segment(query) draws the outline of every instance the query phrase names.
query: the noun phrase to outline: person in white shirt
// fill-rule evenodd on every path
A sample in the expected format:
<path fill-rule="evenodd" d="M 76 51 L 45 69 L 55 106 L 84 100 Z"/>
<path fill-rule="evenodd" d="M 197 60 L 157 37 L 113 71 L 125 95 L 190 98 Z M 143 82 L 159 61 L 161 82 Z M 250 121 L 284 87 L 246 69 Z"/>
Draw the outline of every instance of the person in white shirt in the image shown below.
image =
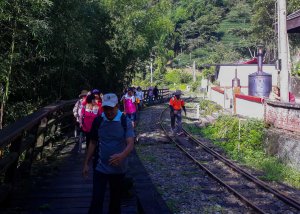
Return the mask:
<path fill-rule="evenodd" d="M 136 93 L 136 97 L 138 106 L 138 110 L 141 110 L 143 107 L 144 93 L 141 88 L 142 87 L 137 87 Z"/>

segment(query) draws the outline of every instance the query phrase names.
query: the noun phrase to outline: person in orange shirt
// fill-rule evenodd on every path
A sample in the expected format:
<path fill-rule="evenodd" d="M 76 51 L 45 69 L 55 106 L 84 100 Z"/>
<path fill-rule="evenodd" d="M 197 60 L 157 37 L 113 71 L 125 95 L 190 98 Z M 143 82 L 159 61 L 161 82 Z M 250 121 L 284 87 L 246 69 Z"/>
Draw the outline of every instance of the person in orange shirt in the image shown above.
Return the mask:
<path fill-rule="evenodd" d="M 186 110 L 184 101 L 179 97 L 183 94 L 182 93 L 180 90 L 176 90 L 173 97 L 171 98 L 169 103 L 171 120 L 171 126 L 172 132 L 173 134 L 177 133 L 179 136 L 183 134 L 182 129 L 182 116 L 181 111 L 183 110 L 185 113 L 185 117 L 186 115 Z M 175 125 L 175 120 L 176 122 L 176 128 Z"/>

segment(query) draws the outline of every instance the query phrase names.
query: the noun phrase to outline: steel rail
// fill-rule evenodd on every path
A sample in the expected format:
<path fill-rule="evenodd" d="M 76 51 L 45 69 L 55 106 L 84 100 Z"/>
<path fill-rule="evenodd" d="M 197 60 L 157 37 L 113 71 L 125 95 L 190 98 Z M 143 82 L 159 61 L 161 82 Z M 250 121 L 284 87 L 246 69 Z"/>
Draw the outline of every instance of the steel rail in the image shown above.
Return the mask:
<path fill-rule="evenodd" d="M 200 146 L 206 151 L 231 168 L 259 186 L 264 189 L 268 191 L 274 195 L 281 200 L 295 208 L 299 210 L 300 210 L 300 203 L 298 202 L 294 199 L 277 190 L 273 188 L 269 185 L 256 177 L 247 172 L 243 169 L 217 152 L 210 148 L 204 144 L 199 140 L 195 138 L 192 134 L 188 133 L 185 129 L 183 129 L 184 133 L 194 142 L 198 144 Z"/>
<path fill-rule="evenodd" d="M 181 146 L 171 137 L 170 136 L 167 131 L 163 125 L 163 118 L 162 120 L 163 115 L 168 108 L 167 106 L 166 110 L 165 108 L 160 115 L 160 125 L 163 130 L 168 138 L 181 150 L 191 159 L 202 169 L 206 171 L 208 175 L 209 175 L 216 180 L 222 185 L 226 188 L 241 200 L 250 207 L 259 213 L 265 214 L 267 212 L 265 212 L 255 205 L 250 201 L 238 192 L 224 182 L 202 164 L 198 161 L 187 151 Z"/>

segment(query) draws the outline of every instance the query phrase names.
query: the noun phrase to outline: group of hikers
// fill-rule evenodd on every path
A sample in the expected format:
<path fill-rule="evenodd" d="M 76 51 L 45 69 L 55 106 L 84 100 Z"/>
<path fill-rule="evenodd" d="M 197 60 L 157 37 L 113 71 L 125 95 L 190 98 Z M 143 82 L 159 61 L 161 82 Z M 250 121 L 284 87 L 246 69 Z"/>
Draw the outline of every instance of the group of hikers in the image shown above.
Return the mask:
<path fill-rule="evenodd" d="M 122 185 L 124 180 L 127 167 L 127 157 L 134 148 L 135 136 L 134 128 L 136 127 L 137 116 L 137 112 L 143 108 L 144 93 L 140 87 L 125 89 L 119 100 L 117 95 L 113 93 L 102 94 L 100 90 L 94 89 L 90 91 L 84 90 L 79 94 L 79 99 L 74 106 L 73 111 L 76 121 L 75 137 L 78 139 L 78 152 L 82 153 L 83 145 L 83 140 L 85 137 L 86 146 L 85 150 L 86 156 L 84 160 L 82 173 L 84 178 L 88 176 L 90 168 L 89 162 L 93 162 L 93 191 L 91 203 L 88 214 L 98 214 L 103 212 L 103 205 L 107 184 L 109 184 L 110 194 L 109 213 L 121 213 L 121 207 Z M 169 101 L 172 133 L 178 135 L 182 135 L 181 126 L 181 109 L 186 113 L 184 102 L 180 97 L 182 94 L 180 90 L 177 90 Z M 148 97 L 154 98 L 158 97 L 158 91 L 157 87 L 148 89 Z"/>

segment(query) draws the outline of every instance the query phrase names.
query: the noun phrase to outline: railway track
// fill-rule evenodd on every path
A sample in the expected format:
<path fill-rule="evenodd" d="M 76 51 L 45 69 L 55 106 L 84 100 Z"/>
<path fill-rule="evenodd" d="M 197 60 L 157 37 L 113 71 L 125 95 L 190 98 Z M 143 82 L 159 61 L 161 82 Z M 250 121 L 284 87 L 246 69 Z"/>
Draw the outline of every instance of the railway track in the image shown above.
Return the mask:
<path fill-rule="evenodd" d="M 216 180 L 242 201 L 247 206 L 257 213 L 300 213 L 300 203 L 294 199 L 284 194 L 273 188 L 266 183 L 247 172 L 234 163 L 207 146 L 190 134 L 184 129 L 185 136 L 181 137 L 175 137 L 169 134 L 170 133 L 169 122 L 166 122 L 169 116 L 168 111 L 168 107 L 160 114 L 160 124 L 165 133 L 185 155 L 189 157 L 193 162 L 210 176 Z"/>

